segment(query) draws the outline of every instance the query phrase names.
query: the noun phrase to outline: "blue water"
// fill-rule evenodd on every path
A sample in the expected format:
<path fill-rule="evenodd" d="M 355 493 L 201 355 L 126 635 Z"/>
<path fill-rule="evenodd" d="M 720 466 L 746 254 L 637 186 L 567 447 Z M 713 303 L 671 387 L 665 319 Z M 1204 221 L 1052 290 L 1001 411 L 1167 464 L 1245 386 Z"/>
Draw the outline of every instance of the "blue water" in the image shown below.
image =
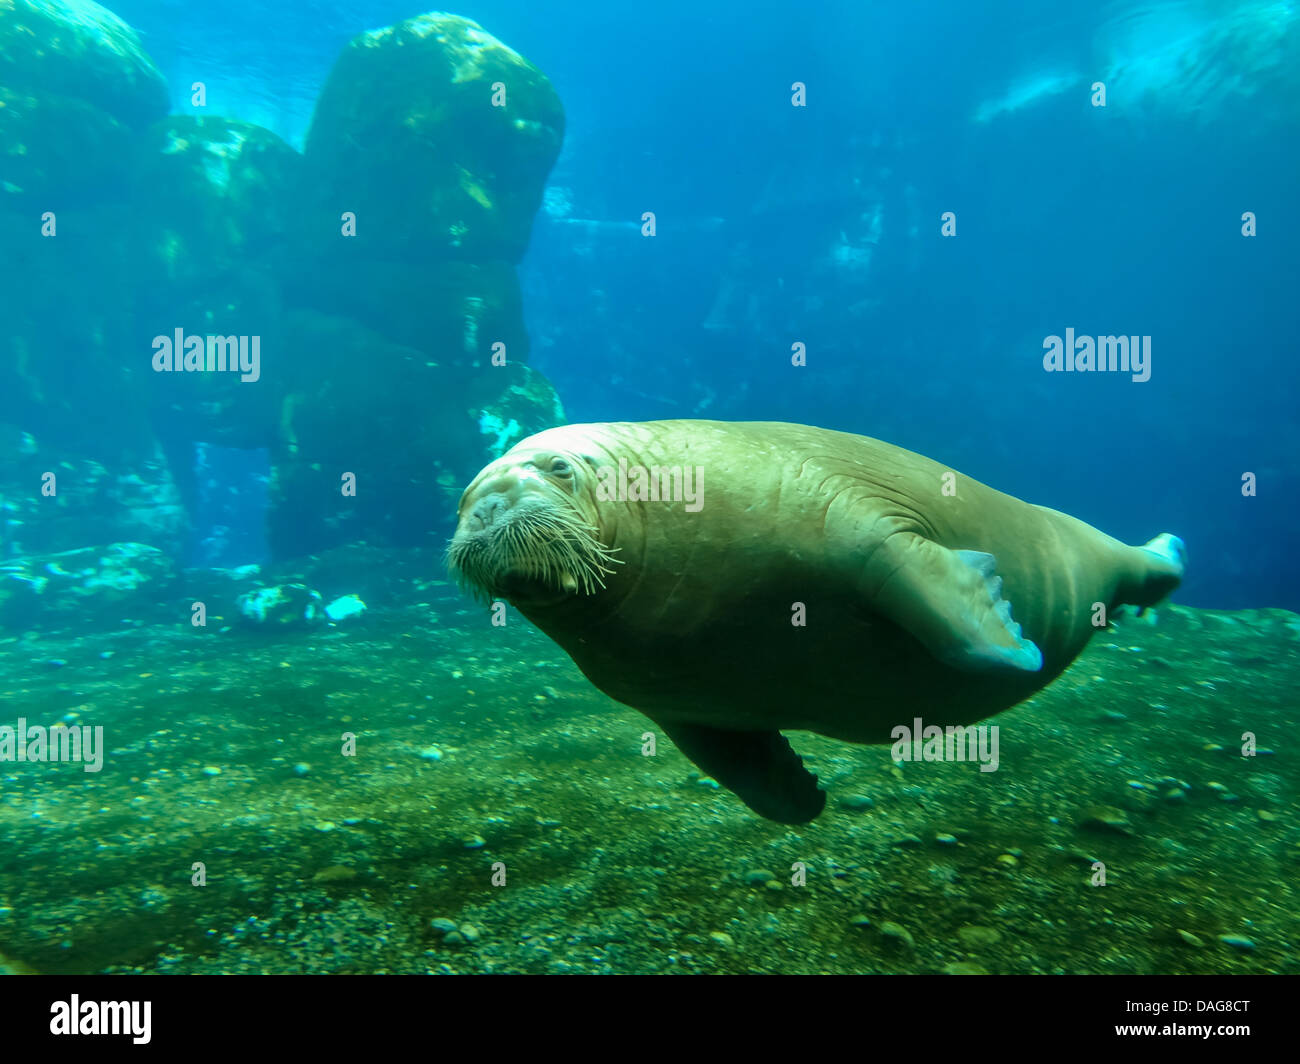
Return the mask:
<path fill-rule="evenodd" d="M 1300 572 L 1291 531 L 1300 490 L 1297 423 L 1297 206 L 1300 30 L 1293 4 L 1182 2 L 1080 6 L 1062 3 L 817 3 L 793 7 L 671 1 L 640 10 L 599 3 L 468 2 L 456 8 L 526 56 L 551 78 L 567 111 L 567 136 L 521 272 L 533 365 L 554 381 L 572 421 L 696 416 L 803 421 L 880 437 L 936 457 L 1000 489 L 1074 514 L 1132 543 L 1169 528 L 1187 540 L 1193 561 L 1179 600 L 1208 606 L 1300 606 Z M 204 4 L 122 0 L 112 8 L 135 27 L 173 89 L 173 110 L 190 113 L 186 85 L 208 82 L 208 111 L 256 121 L 301 147 L 316 93 L 340 48 L 356 33 L 420 13 L 422 6 L 392 3 Z M 1152 374 L 1143 384 L 1121 374 L 1047 375 L 1041 365 L 1043 337 L 1075 332 L 1152 336 Z M 262 548 L 246 536 L 222 561 L 253 560 Z M 1109 78 L 1108 107 L 1090 107 L 1088 84 Z M 638 229 L 643 210 L 656 212 L 659 235 L 645 240 Z M 808 366 L 789 366 L 793 341 L 807 344 Z M 807 108 L 789 104 L 794 81 L 807 83 Z M 956 212 L 957 236 L 940 237 L 942 212 Z M 1241 236 L 1242 212 L 1256 212 L 1258 236 Z M 1245 473 L 1257 476 L 1257 495 L 1242 496 Z"/>

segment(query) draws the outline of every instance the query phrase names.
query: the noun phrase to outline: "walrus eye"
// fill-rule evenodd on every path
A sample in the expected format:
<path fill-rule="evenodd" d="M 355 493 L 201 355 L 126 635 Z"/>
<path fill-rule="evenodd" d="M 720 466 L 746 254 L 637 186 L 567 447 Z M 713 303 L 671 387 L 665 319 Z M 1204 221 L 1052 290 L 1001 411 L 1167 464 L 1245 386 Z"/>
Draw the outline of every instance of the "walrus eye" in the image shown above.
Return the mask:
<path fill-rule="evenodd" d="M 562 476 L 567 476 L 572 473 L 572 469 L 569 463 L 563 458 L 557 457 L 552 459 L 550 470 L 551 473 Z"/>

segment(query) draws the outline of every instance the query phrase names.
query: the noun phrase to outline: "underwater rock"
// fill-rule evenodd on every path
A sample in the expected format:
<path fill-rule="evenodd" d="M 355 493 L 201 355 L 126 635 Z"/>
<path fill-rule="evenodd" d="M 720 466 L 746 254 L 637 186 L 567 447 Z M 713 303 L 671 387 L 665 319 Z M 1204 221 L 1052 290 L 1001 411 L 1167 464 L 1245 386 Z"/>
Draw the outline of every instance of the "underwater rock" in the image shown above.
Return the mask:
<path fill-rule="evenodd" d="M 0 451 L 6 458 L 0 469 L 0 562 L 7 560 L 39 564 L 39 559 L 23 559 L 32 546 L 43 545 L 47 554 L 86 547 L 87 529 L 106 540 L 168 546 L 179 541 L 189 524 L 166 462 L 157 452 L 143 459 L 124 443 L 117 473 L 95 459 L 77 455 L 73 448 L 61 448 L 56 458 L 42 442 L 44 438 L 0 422 Z M 56 495 L 41 494 L 46 472 L 54 472 Z"/>
<path fill-rule="evenodd" d="M 115 14 L 91 0 L 11 0 L 0 8 L 0 82 L 34 92 L 51 92 L 88 99 L 128 124 L 140 126 L 166 113 L 169 103 L 166 81 L 142 47 L 134 30 Z"/>
<path fill-rule="evenodd" d="M 319 593 L 301 584 L 286 584 L 256 589 L 238 597 L 237 605 L 243 619 L 252 624 L 291 628 L 298 627 L 306 628 L 324 622 L 325 617 L 322 598 Z"/>
<path fill-rule="evenodd" d="M 524 253 L 546 179 L 563 140 L 564 118 L 560 100 L 545 75 L 470 19 L 432 12 L 353 38 L 336 61 L 318 98 L 304 151 L 312 171 L 315 211 L 321 231 L 337 235 L 343 211 L 356 212 L 358 244 L 370 258 L 420 262 L 431 257 L 517 263 Z"/>
<path fill-rule="evenodd" d="M 135 221 L 128 206 L 53 202 L 56 237 L 44 237 L 40 211 L 4 209 L 0 192 L 0 243 L 6 248 L 5 328 L 0 337 L 0 420 L 16 424 L 43 440 L 58 439 L 62 455 L 83 455 L 115 461 L 124 455 L 149 456 L 155 446 L 145 414 L 144 374 L 149 372 L 149 344 L 140 344 L 133 317 L 138 284 L 125 264 L 138 261 L 138 237 L 131 232 Z M 3 116 L 7 109 L 0 106 L 0 153 L 4 146 Z M 57 189 L 41 190 L 42 200 L 58 197 Z"/>
<path fill-rule="evenodd" d="M 896 946 L 910 950 L 915 947 L 915 942 L 911 933 L 904 926 L 892 921 L 886 921 L 880 925 L 880 934 L 891 943 Z"/>
<path fill-rule="evenodd" d="M 169 105 L 167 85 L 129 26 L 114 14 L 89 0 L 13 0 L 0 6 L 0 136 L 4 161 L 2 200 L 40 195 L 48 206 L 74 191 L 81 199 L 103 200 L 125 190 L 132 132 L 165 114 Z"/>
<path fill-rule="evenodd" d="M 253 123 L 212 116 L 172 115 L 148 127 L 132 169 L 145 219 L 170 283 L 212 283 L 214 273 L 223 273 L 278 252 L 292 231 L 303 174 L 303 157 L 275 134 Z"/>
<path fill-rule="evenodd" d="M 518 278 L 513 264 L 498 261 L 486 263 L 372 260 L 359 251 L 355 241 L 338 239 L 307 256 L 285 272 L 285 300 L 289 305 L 333 313 L 346 306 L 348 316 L 391 341 L 420 351 L 444 364 L 473 367 L 486 366 L 500 343 L 509 362 L 526 362 L 529 351 Z"/>
<path fill-rule="evenodd" d="M 39 609 L 42 621 L 80 625 L 111 624 L 121 620 L 124 605 L 136 612 L 155 609 L 160 596 L 175 579 L 176 571 L 170 558 L 157 548 L 138 543 L 121 542 L 112 544 L 17 559 L 5 564 L 5 580 L 0 587 L 0 611 L 12 612 L 31 620 Z"/>
<path fill-rule="evenodd" d="M 275 436 L 280 402 L 287 388 L 281 331 L 280 277 L 292 268 L 287 237 L 301 178 L 301 156 L 276 136 L 257 125 L 214 117 L 172 116 L 149 128 L 137 153 L 132 176 L 137 198 L 143 271 L 136 308 L 141 361 L 152 371 L 160 337 L 171 354 L 189 337 L 199 337 L 213 355 L 225 354 L 234 362 L 234 345 L 208 343 L 206 336 L 237 341 L 242 367 L 204 372 L 148 372 L 147 381 L 153 423 L 170 438 L 244 448 L 269 447 Z"/>
<path fill-rule="evenodd" d="M 325 612 L 328 618 L 335 623 L 352 618 L 361 616 L 367 608 L 364 602 L 355 594 L 351 594 L 335 599 L 325 606 Z"/>
<path fill-rule="evenodd" d="M 1083 829 L 1096 832 L 1128 836 L 1133 834 L 1132 826 L 1125 812 L 1115 807 L 1100 805 L 1088 808 L 1081 816 L 1077 826 Z"/>

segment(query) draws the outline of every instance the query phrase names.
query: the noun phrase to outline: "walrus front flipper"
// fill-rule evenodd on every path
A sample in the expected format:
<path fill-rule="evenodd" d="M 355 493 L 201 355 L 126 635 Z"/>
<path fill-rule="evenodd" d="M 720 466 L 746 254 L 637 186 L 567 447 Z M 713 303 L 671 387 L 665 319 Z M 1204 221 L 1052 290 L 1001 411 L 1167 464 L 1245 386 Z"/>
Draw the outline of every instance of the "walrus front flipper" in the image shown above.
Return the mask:
<path fill-rule="evenodd" d="M 733 792 L 752 810 L 765 818 L 784 824 L 804 824 L 814 819 L 823 811 L 826 796 L 817 786 L 817 777 L 808 771 L 782 735 L 775 731 L 731 731 L 675 721 L 672 725 L 659 725 L 684 755 L 710 776 Z"/>
<path fill-rule="evenodd" d="M 1043 664 L 1042 653 L 1033 642 L 1023 637 L 1021 626 L 1012 619 L 1010 604 L 1001 596 L 1002 580 L 995 572 L 995 559 L 991 554 L 964 550 L 953 551 L 914 533 L 900 532 L 891 537 L 869 560 L 866 587 L 873 607 L 918 638 L 942 663 L 965 670 L 1039 671 Z"/>

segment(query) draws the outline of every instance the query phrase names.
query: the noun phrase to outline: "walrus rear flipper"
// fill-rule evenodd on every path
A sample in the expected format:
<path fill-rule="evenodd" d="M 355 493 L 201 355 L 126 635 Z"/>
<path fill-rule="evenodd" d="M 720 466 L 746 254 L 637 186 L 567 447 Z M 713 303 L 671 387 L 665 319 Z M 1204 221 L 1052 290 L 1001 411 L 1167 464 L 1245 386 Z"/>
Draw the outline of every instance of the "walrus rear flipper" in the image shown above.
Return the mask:
<path fill-rule="evenodd" d="M 817 786 L 817 777 L 804 767 L 802 761 L 779 731 L 732 731 L 679 722 L 660 726 L 683 754 L 705 772 L 734 793 L 752 810 L 765 818 L 784 824 L 804 824 L 816 818 L 824 808 L 826 796 Z"/>

